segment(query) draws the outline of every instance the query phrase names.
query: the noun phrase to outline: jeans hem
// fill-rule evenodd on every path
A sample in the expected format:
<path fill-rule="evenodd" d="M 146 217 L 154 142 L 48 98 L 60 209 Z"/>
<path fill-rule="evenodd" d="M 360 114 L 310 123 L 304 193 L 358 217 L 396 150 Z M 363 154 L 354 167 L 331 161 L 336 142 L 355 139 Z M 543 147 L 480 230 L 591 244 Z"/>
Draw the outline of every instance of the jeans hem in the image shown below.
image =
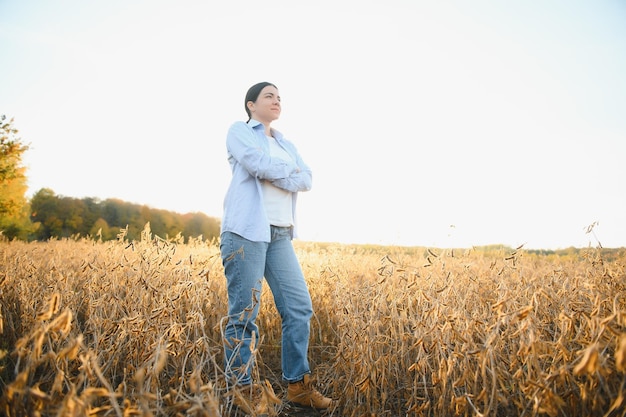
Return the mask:
<path fill-rule="evenodd" d="M 295 383 L 299 382 L 303 380 L 305 375 L 309 375 L 312 373 L 310 372 L 303 372 L 299 377 L 295 378 L 286 378 L 283 374 L 283 380 L 289 383 Z"/>

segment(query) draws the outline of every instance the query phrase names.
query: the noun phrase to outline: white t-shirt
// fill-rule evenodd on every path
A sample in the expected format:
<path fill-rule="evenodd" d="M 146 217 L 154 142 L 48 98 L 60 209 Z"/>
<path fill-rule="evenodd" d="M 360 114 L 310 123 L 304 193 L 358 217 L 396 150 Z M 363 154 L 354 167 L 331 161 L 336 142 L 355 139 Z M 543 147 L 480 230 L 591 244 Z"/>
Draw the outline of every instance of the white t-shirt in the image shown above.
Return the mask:
<path fill-rule="evenodd" d="M 270 225 L 282 227 L 289 227 L 294 225 L 292 202 L 293 197 L 291 192 L 282 189 L 275 186 L 268 181 L 262 181 L 264 206 L 269 220 Z M 270 136 L 266 136 L 269 142 L 270 154 L 272 158 L 279 158 L 288 161 L 292 159 L 288 153 L 280 146 L 274 138 Z"/>

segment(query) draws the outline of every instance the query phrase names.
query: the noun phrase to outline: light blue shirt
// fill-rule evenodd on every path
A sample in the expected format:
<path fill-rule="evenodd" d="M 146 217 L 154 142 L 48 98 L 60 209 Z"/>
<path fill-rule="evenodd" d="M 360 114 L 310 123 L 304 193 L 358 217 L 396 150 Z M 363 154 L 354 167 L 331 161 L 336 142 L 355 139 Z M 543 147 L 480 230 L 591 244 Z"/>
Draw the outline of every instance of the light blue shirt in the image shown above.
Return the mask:
<path fill-rule="evenodd" d="M 273 185 L 293 193 L 292 206 L 293 217 L 295 222 L 297 192 L 310 190 L 312 185 L 312 173 L 310 168 L 304 163 L 295 146 L 276 130 L 272 128 L 272 135 L 280 146 L 292 157 L 291 161 L 271 157 L 268 140 L 265 136 L 264 125 L 253 119 L 246 123 L 241 121 L 233 123 L 228 132 L 226 141 L 227 153 L 232 173 L 232 178 L 224 200 L 224 211 L 220 232 L 232 232 L 252 241 L 271 242 L 270 225 L 263 202 L 262 180 L 270 181 Z"/>

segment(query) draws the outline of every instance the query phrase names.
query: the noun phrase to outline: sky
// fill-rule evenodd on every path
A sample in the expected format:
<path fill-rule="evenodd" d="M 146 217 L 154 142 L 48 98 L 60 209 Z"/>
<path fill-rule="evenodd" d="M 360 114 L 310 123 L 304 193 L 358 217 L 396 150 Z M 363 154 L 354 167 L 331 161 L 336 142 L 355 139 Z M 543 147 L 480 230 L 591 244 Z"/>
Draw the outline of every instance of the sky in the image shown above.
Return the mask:
<path fill-rule="evenodd" d="M 309 241 L 460 248 L 496 244 L 537 249 L 598 246 L 626 248 L 626 2 L 620 0 L 436 1 L 415 0 L 215 1 L 110 0 L 105 2 L 70 0 L 0 0 L 0 113 L 12 118 L 23 143 L 31 146 L 24 156 L 30 196 L 45 187 L 67 197 L 114 198 L 180 213 L 197 212 L 220 218 L 230 177 L 225 148 L 226 133 L 233 122 L 246 119 L 243 102 L 247 89 L 259 80 L 277 84 L 283 103 L 282 117 L 272 125 L 294 143 L 313 171 L 313 190 L 298 195 L 298 238 Z"/>

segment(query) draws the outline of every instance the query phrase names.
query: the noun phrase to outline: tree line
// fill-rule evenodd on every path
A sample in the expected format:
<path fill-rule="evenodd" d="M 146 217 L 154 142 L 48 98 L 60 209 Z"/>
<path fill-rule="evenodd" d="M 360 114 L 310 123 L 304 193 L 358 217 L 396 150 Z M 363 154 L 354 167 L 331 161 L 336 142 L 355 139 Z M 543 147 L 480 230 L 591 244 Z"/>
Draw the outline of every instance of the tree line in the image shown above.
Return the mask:
<path fill-rule="evenodd" d="M 7 120 L 6 115 L 0 115 L 0 237 L 7 239 L 36 240 L 82 236 L 89 236 L 103 240 L 116 239 L 122 231 L 125 237 L 131 240 L 139 239 L 146 225 L 149 224 L 151 233 L 162 238 L 188 239 L 201 237 L 209 240 L 219 237 L 220 220 L 199 212 L 182 214 L 122 201 L 118 199 L 76 198 L 56 195 L 52 189 L 44 188 L 36 192 L 30 200 L 26 197 L 27 185 L 26 169 L 22 163 L 23 154 L 30 148 L 17 136 L 18 130 L 13 127 L 13 119 Z"/>
<path fill-rule="evenodd" d="M 193 238 L 213 239 L 219 236 L 220 228 L 219 220 L 199 212 L 182 214 L 114 199 L 100 200 L 96 198 L 77 198 L 58 196 L 51 190 L 44 188 L 37 192 L 31 199 L 31 220 L 35 227 L 30 236 L 36 240 L 47 240 L 51 238 L 70 237 L 75 235 L 88 236 L 104 240 L 116 239 L 121 230 L 124 228 L 126 237 L 131 240 L 138 240 L 144 227 L 149 223 L 151 233 L 163 238 L 174 238 L 179 235 L 187 240 Z"/>

